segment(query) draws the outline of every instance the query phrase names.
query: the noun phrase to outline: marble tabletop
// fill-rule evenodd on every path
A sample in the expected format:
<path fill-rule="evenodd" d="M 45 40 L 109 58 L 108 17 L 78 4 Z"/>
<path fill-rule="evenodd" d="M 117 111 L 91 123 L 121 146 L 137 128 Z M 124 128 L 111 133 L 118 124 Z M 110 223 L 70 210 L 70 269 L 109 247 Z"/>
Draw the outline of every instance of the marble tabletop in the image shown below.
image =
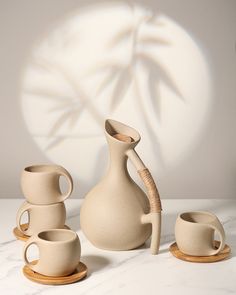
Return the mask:
<path fill-rule="evenodd" d="M 81 231 L 79 223 L 79 212 L 81 200 L 70 199 L 66 201 L 67 215 L 67 225 L 77 232 L 81 240 L 82 252 L 81 261 L 87 265 L 89 270 L 87 278 L 74 284 L 61 286 L 50 286 L 42 285 L 29 281 L 22 273 L 23 264 L 22 254 L 23 242 L 16 240 L 11 232 L 15 226 L 15 217 L 17 209 L 23 201 L 22 199 L 0 199 L 1 232 L 0 239 L 0 295 L 15 295 L 62 294 L 91 295 L 110 294 L 114 295 L 131 294 L 141 295 L 146 294 L 153 294 L 209 295 L 236 294 L 236 200 L 208 200 L 204 199 L 194 200 L 163 200 L 163 222 L 161 244 L 159 255 L 154 256 L 150 254 L 148 241 L 144 247 L 130 251 L 115 252 L 97 249 L 87 240 Z M 168 251 L 168 247 L 174 240 L 174 225 L 178 213 L 187 210 L 206 210 L 214 212 L 222 222 L 226 232 L 227 242 L 232 249 L 231 258 L 220 262 L 203 264 L 185 262 L 177 259 Z M 29 256 L 35 257 L 37 250 L 30 246 Z"/>

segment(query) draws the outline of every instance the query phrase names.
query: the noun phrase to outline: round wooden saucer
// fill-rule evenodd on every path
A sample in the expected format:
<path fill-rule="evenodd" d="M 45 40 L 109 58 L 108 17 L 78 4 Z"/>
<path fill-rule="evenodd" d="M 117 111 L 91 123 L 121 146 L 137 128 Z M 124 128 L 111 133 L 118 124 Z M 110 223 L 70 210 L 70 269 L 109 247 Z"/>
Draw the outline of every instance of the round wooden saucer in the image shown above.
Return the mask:
<path fill-rule="evenodd" d="M 26 241 L 30 238 L 30 236 L 23 234 L 16 226 L 13 230 L 13 233 L 17 239 L 25 242 Z M 28 227 L 28 223 L 23 224 L 21 226 L 22 230 L 26 230 Z M 64 229 L 71 229 L 66 225 L 65 224 Z"/>
<path fill-rule="evenodd" d="M 46 276 L 33 271 L 29 267 L 25 265 L 23 268 L 23 274 L 30 280 L 41 284 L 50 285 L 61 285 L 74 283 L 86 277 L 87 273 L 87 267 L 84 263 L 80 262 L 79 261 L 77 269 L 76 269 L 72 274 L 65 276 L 58 277 Z M 38 260 L 35 260 L 30 263 L 32 264 L 36 264 Z"/>
<path fill-rule="evenodd" d="M 169 247 L 169 251 L 177 258 L 186 261 L 191 262 L 204 263 L 208 263 L 220 261 L 225 259 L 229 257 L 231 251 L 230 247 L 226 244 L 223 250 L 219 253 L 215 255 L 209 256 L 192 256 L 182 253 L 179 249 L 176 243 L 176 242 Z M 215 241 L 215 246 L 218 247 L 220 243 L 219 241 Z"/>

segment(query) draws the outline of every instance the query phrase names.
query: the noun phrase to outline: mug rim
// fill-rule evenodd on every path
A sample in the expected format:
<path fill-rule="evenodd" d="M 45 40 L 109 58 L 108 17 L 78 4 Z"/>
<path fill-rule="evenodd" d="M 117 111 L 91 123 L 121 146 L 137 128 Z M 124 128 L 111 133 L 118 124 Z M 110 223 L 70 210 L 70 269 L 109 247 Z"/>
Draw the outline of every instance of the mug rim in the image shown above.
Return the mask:
<path fill-rule="evenodd" d="M 19 208 L 21 208 L 23 205 L 27 204 L 31 207 L 25 211 L 27 211 L 33 208 L 45 208 L 51 206 L 49 207 L 54 207 L 61 206 L 65 207 L 65 205 L 63 201 L 59 202 L 52 203 L 46 204 L 35 204 L 31 203 L 27 200 L 25 200 L 21 205 Z"/>
<path fill-rule="evenodd" d="M 209 211 L 204 211 L 198 210 L 196 211 L 186 211 L 179 214 L 178 217 L 183 221 L 187 223 L 195 224 L 196 225 L 200 225 L 205 224 L 207 223 L 199 222 L 195 222 L 184 219 L 182 215 L 187 214 L 191 214 L 195 213 L 203 215 L 207 216 L 206 215 L 213 217 L 214 220 L 218 217 L 213 213 Z"/>
<path fill-rule="evenodd" d="M 49 170 L 51 169 L 45 170 L 47 169 L 43 170 L 43 169 L 40 171 L 40 167 L 41 168 L 57 168 L 62 166 L 55 164 L 34 164 L 36 165 L 32 165 L 25 167 L 23 171 L 27 173 L 34 174 L 41 174 L 52 173 L 56 171 L 54 170 Z"/>
<path fill-rule="evenodd" d="M 38 233 L 37 234 L 38 239 L 39 239 L 43 242 L 51 244 L 55 244 L 55 243 L 59 244 L 68 243 L 72 242 L 76 240 L 78 236 L 77 233 L 71 230 L 67 229 L 51 229 L 47 230 L 44 230 Z M 68 239 L 64 240 L 55 240 L 53 241 L 45 239 L 39 236 L 42 235 L 44 233 L 49 233 L 51 232 L 63 232 L 67 234 L 68 233 L 72 235 L 72 237 Z"/>

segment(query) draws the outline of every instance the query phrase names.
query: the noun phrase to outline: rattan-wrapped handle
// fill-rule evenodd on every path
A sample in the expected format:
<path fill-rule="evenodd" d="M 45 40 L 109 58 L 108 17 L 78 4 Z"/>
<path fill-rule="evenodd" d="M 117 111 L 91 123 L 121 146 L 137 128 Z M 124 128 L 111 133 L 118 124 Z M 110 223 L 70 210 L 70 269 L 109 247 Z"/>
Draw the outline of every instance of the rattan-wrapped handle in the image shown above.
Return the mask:
<path fill-rule="evenodd" d="M 147 168 L 145 168 L 141 170 L 138 170 L 138 172 L 146 188 L 148 193 L 148 197 L 150 205 L 150 212 L 153 213 L 161 212 L 162 208 L 161 206 L 161 202 L 158 190 L 153 178 L 150 172 Z"/>
<path fill-rule="evenodd" d="M 162 210 L 160 198 L 156 185 L 153 178 L 151 174 L 142 161 L 134 149 L 130 149 L 127 153 L 127 155 L 136 168 L 147 190 L 147 195 L 149 200 L 150 208 L 150 212 L 147 214 L 143 214 L 140 221 L 144 224 L 151 223 L 152 225 L 152 231 L 151 244 L 150 246 L 152 255 L 158 254 L 159 249 L 160 245 L 161 227 L 161 210 Z"/>

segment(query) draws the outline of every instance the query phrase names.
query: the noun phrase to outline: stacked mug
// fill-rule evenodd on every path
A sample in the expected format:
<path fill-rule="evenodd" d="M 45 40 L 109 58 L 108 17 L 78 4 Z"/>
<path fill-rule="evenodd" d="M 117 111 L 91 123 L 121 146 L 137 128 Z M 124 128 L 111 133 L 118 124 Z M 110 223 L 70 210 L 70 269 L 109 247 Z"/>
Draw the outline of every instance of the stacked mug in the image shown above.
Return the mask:
<path fill-rule="evenodd" d="M 26 200 L 19 209 L 17 213 L 16 222 L 18 230 L 23 234 L 27 236 L 31 236 L 45 230 L 56 229 L 61 229 L 65 228 L 66 213 L 66 209 L 63 201 L 71 195 L 73 188 L 73 182 L 71 176 L 65 168 L 57 165 L 33 165 L 25 168 L 22 173 L 21 180 L 21 186 L 24 197 L 25 196 Z M 60 185 L 60 179 L 61 175 L 65 177 L 68 183 L 68 192 L 64 194 L 61 192 Z M 26 212 L 28 212 L 28 224 L 21 224 L 22 215 Z"/>

